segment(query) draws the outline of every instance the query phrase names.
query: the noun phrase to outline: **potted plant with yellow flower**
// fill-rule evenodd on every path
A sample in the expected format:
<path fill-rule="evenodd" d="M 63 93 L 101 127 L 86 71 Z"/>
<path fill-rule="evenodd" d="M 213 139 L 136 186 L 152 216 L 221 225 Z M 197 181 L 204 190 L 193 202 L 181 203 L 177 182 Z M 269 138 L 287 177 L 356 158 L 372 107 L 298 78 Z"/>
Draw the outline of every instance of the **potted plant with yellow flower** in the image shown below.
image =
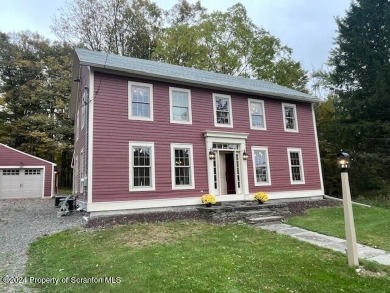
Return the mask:
<path fill-rule="evenodd" d="M 203 194 L 201 198 L 201 202 L 207 206 L 210 207 L 212 205 L 216 204 L 217 200 L 216 202 L 216 197 L 212 194 Z"/>
<path fill-rule="evenodd" d="M 268 194 L 265 192 L 256 192 L 254 195 L 254 199 L 258 201 L 259 204 L 262 204 L 269 200 Z"/>

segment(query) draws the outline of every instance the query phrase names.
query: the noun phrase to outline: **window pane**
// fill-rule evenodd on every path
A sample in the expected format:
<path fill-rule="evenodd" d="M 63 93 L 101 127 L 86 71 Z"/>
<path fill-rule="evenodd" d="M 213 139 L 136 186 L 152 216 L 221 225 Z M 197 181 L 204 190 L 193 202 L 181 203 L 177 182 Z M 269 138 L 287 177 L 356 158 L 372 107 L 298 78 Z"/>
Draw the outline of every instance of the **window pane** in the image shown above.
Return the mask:
<path fill-rule="evenodd" d="M 135 102 L 149 103 L 149 87 L 137 86 L 133 85 L 132 88 L 132 101 Z"/>
<path fill-rule="evenodd" d="M 191 184 L 190 179 L 191 168 L 190 161 L 190 149 L 188 148 L 183 148 L 181 149 L 175 149 L 174 153 L 175 155 L 175 171 L 174 169 L 175 175 L 175 184 L 176 186 L 185 185 L 189 185 Z"/>
<path fill-rule="evenodd" d="M 296 129 L 295 120 L 295 108 L 291 106 L 286 106 L 284 107 L 285 115 L 285 121 L 286 129 Z"/>
<path fill-rule="evenodd" d="M 227 98 L 218 98 L 214 99 L 216 100 L 216 107 L 217 111 L 224 111 L 229 112 L 229 99 Z"/>
<path fill-rule="evenodd" d="M 188 107 L 188 93 L 186 92 L 174 91 L 172 92 L 173 100 L 173 106 L 184 107 Z"/>
<path fill-rule="evenodd" d="M 290 152 L 290 156 L 291 172 L 292 180 L 295 181 L 301 181 L 302 179 L 301 167 L 300 162 L 300 153 L 298 152 Z"/>
<path fill-rule="evenodd" d="M 185 108 L 173 107 L 173 120 L 178 121 L 189 121 L 188 110 L 188 108 Z"/>
<path fill-rule="evenodd" d="M 257 183 L 265 183 L 269 182 L 268 175 L 267 155 L 267 154 L 266 150 L 257 150 L 253 152 L 255 153 L 254 154 L 256 178 Z"/>

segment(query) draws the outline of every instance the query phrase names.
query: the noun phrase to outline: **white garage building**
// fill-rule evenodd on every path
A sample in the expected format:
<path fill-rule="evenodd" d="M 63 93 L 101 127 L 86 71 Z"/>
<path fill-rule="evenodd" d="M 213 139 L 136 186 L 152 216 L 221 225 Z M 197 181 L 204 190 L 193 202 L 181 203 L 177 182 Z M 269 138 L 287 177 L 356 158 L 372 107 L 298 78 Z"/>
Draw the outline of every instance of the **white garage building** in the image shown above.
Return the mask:
<path fill-rule="evenodd" d="M 55 173 L 54 168 L 56 164 L 20 151 L 0 143 L 0 199 L 15 198 L 36 198 L 51 197 L 54 195 Z"/>

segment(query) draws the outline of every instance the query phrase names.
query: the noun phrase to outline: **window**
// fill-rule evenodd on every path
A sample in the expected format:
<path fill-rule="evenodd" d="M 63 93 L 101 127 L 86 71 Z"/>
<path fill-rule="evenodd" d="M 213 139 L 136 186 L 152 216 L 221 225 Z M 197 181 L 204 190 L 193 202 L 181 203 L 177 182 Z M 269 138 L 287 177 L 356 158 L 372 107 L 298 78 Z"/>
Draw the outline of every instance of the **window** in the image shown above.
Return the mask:
<path fill-rule="evenodd" d="M 3 173 L 1 173 L 5 176 L 15 175 L 19 175 L 19 170 L 17 169 L 6 169 L 8 170 L 3 170 Z"/>
<path fill-rule="evenodd" d="M 191 102 L 191 91 L 186 89 L 182 89 L 170 87 L 169 89 L 170 105 L 170 123 L 177 123 L 190 124 L 192 123 Z"/>
<path fill-rule="evenodd" d="M 248 99 L 249 110 L 250 124 L 250 128 L 253 129 L 266 130 L 266 122 L 264 112 L 264 101 L 260 100 Z"/>
<path fill-rule="evenodd" d="M 289 148 L 288 149 L 289 164 L 290 170 L 290 174 L 291 184 L 303 184 L 305 183 L 304 176 L 302 158 L 302 154 L 301 149 Z"/>
<path fill-rule="evenodd" d="M 79 137 L 79 109 L 76 113 L 76 118 L 75 133 L 75 140 L 77 141 Z"/>
<path fill-rule="evenodd" d="M 191 144 L 171 144 L 171 162 L 172 185 L 172 189 L 195 189 L 194 179 L 193 156 L 193 148 Z"/>
<path fill-rule="evenodd" d="M 155 190 L 154 153 L 154 143 L 146 142 L 130 142 L 129 145 L 130 157 L 129 167 L 130 179 L 129 177 L 130 185 L 130 191 Z"/>
<path fill-rule="evenodd" d="M 88 102 L 89 97 L 88 96 L 88 90 L 89 89 L 85 88 L 83 93 L 83 97 L 81 103 L 81 129 L 83 129 L 85 124 L 86 112 L 86 106 Z"/>
<path fill-rule="evenodd" d="M 41 170 L 39 169 L 25 169 L 25 175 L 39 175 L 41 174 Z"/>
<path fill-rule="evenodd" d="M 268 152 L 268 148 L 266 147 L 252 147 L 253 167 L 255 186 L 258 186 L 271 185 L 270 170 L 269 165 Z"/>
<path fill-rule="evenodd" d="M 79 172 L 80 176 L 80 180 L 84 178 L 84 153 L 83 148 L 80 153 L 80 162 L 79 166 L 80 168 Z"/>
<path fill-rule="evenodd" d="M 142 120 L 153 121 L 153 85 L 149 84 L 134 82 L 129 82 L 129 119 Z"/>
<path fill-rule="evenodd" d="M 284 126 L 284 130 L 287 131 L 294 132 L 298 132 L 297 114 L 296 109 L 296 105 L 283 103 L 283 112 Z"/>
<path fill-rule="evenodd" d="M 215 126 L 226 127 L 233 127 L 233 123 L 231 107 L 231 97 L 227 95 L 215 94 L 213 94 L 214 116 L 214 122 Z"/>

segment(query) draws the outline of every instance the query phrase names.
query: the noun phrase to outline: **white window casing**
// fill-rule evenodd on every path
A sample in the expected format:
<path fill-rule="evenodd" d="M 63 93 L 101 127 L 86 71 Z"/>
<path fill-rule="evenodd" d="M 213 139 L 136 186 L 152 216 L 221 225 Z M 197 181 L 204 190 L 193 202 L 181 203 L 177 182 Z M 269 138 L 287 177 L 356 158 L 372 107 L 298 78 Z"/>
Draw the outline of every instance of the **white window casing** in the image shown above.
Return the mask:
<path fill-rule="evenodd" d="M 270 168 L 268 151 L 268 147 L 260 146 L 252 146 L 252 154 L 253 168 L 254 182 L 255 186 L 270 186 L 271 184 L 271 175 Z"/>
<path fill-rule="evenodd" d="M 298 120 L 296 106 L 295 104 L 283 103 L 282 102 L 283 117 L 284 131 L 291 132 L 298 132 Z"/>
<path fill-rule="evenodd" d="M 79 137 L 79 110 L 77 110 L 76 115 L 75 131 L 75 141 L 77 141 Z"/>
<path fill-rule="evenodd" d="M 192 119 L 191 96 L 191 90 L 179 88 L 171 87 L 169 89 L 170 117 L 170 123 L 187 124 L 192 124 Z"/>
<path fill-rule="evenodd" d="M 171 172 L 172 188 L 173 190 L 186 189 L 194 189 L 195 187 L 194 169 L 193 150 L 193 144 L 171 143 Z M 181 184 L 176 182 L 181 179 Z M 187 154 L 187 158 L 185 157 Z"/>
<path fill-rule="evenodd" d="M 154 142 L 129 142 L 129 192 L 138 191 L 151 191 L 155 190 L 155 157 Z"/>
<path fill-rule="evenodd" d="M 290 179 L 291 184 L 305 184 L 304 169 L 302 154 L 302 150 L 299 148 L 287 148 L 288 161 L 289 165 Z"/>
<path fill-rule="evenodd" d="M 128 86 L 128 119 L 135 120 L 153 121 L 153 85 L 151 84 L 137 82 L 129 81 Z"/>
<path fill-rule="evenodd" d="M 248 99 L 249 116 L 250 122 L 250 129 L 255 130 L 266 130 L 266 121 L 265 112 L 264 101 L 262 100 L 252 99 Z"/>
<path fill-rule="evenodd" d="M 213 93 L 213 101 L 214 121 L 214 125 L 217 127 L 227 127 L 232 128 L 233 126 L 233 116 L 232 109 L 231 96 L 229 95 L 217 94 Z"/>

